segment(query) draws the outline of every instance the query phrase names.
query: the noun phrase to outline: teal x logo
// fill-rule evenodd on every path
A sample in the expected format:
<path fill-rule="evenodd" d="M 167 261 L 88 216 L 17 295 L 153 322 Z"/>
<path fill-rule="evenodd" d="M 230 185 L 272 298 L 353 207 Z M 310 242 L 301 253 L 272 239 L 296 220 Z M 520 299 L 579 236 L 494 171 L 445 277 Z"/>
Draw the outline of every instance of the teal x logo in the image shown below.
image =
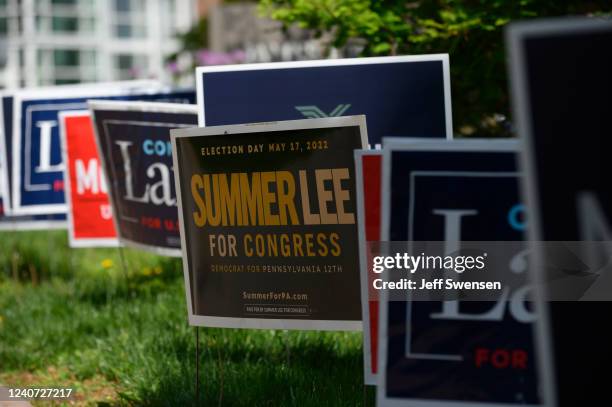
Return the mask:
<path fill-rule="evenodd" d="M 324 112 L 315 105 L 295 106 L 295 109 L 299 111 L 304 116 L 308 118 L 316 118 L 335 117 L 342 116 L 351 106 L 351 104 L 340 104 L 328 114 Z"/>

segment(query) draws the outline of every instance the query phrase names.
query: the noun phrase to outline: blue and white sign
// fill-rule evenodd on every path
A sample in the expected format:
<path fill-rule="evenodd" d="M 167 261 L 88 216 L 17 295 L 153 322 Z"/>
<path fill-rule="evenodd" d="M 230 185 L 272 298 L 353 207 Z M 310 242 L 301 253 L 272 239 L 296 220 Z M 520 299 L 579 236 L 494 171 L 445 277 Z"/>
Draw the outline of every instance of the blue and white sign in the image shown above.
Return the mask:
<path fill-rule="evenodd" d="M 40 90 L 17 91 L 14 95 L 13 106 L 13 154 L 11 168 L 11 211 L 16 215 L 48 214 L 65 213 L 67 209 L 64 192 L 63 177 L 64 164 L 62 159 L 58 123 L 58 112 L 66 110 L 81 110 L 87 108 L 87 99 L 106 99 L 193 103 L 195 95 L 193 91 L 170 91 L 154 87 L 146 89 L 141 86 L 135 88 L 131 82 L 96 86 L 72 87 L 59 87 Z"/>
<path fill-rule="evenodd" d="M 9 186 L 12 152 L 12 118 L 13 98 L 10 93 L 0 93 L 0 230 L 27 230 L 50 229 L 62 229 L 67 227 L 66 215 L 62 214 L 21 216 L 11 216 L 9 193 L 10 188 Z"/>
<path fill-rule="evenodd" d="M 0 93 L 0 195 L 3 201 L 3 214 L 5 216 L 11 213 L 10 206 L 10 194 L 9 196 L 10 186 L 9 181 L 10 179 L 12 143 L 12 120 L 13 98 L 12 94 L 11 93 Z"/>
<path fill-rule="evenodd" d="M 4 203 L 7 201 L 0 197 L 0 231 L 38 230 L 63 229 L 67 228 L 66 214 L 38 215 L 7 216 L 4 210 Z"/>
<path fill-rule="evenodd" d="M 527 279 L 526 252 L 521 243 L 508 254 L 508 269 L 500 271 L 520 280 L 518 289 L 506 289 L 497 301 L 466 301 L 452 300 L 410 301 L 408 292 L 402 301 L 390 300 L 388 291 L 381 291 L 379 381 L 378 406 L 459 406 L 470 405 L 487 406 L 542 405 L 534 340 L 534 322 L 537 316 L 527 295 L 533 290 Z M 383 168 L 382 241 L 442 242 L 458 251 L 462 241 L 522 241 L 526 226 L 523 206 L 519 196 L 520 175 L 516 167 L 517 144 L 513 141 L 469 140 L 447 142 L 392 139 L 383 143 Z"/>
<path fill-rule="evenodd" d="M 452 122 L 449 60 L 447 54 L 288 62 L 202 67 L 196 68 L 196 76 L 200 126 L 232 125 L 259 122 L 366 114 L 370 145 L 379 144 L 383 137 L 399 136 L 404 137 L 452 138 Z"/>

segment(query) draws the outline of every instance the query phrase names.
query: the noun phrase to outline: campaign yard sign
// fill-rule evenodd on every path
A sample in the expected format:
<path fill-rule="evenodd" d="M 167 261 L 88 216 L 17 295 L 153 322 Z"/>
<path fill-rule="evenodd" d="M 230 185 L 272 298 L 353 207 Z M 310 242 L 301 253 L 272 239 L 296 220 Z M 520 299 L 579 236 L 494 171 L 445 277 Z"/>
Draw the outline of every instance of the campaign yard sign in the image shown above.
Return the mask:
<path fill-rule="evenodd" d="M 27 230 L 50 229 L 62 229 L 66 227 L 66 217 L 64 214 L 42 215 L 29 215 L 13 216 L 10 205 L 10 185 L 9 183 L 11 171 L 12 145 L 12 104 L 13 98 L 11 93 L 5 92 L 0 92 L 0 230 Z"/>
<path fill-rule="evenodd" d="M 164 255 L 181 257 L 181 251 L 176 196 L 173 179 L 172 150 L 170 140 L 170 129 L 197 126 L 197 109 L 195 105 L 151 102 L 90 101 L 89 105 L 94 125 L 98 149 L 107 179 L 116 229 L 120 243 Z"/>
<path fill-rule="evenodd" d="M 610 166 L 612 105 L 609 100 L 612 93 L 612 21 L 593 18 L 534 20 L 511 25 L 507 33 L 514 111 L 524 148 L 523 162 L 526 173 L 526 197 L 530 215 L 530 242 L 582 241 L 585 247 L 592 241 L 611 241 L 612 193 L 610 186 Z M 600 373 L 612 364 L 612 332 L 606 328 L 612 304 L 608 301 L 545 301 L 540 304 L 546 314 L 539 330 L 543 365 L 551 371 L 545 382 L 559 406 L 601 405 L 603 400 L 610 400 L 608 376 Z M 542 246 L 536 243 L 533 266 L 539 282 L 545 282 L 545 258 Z M 594 263 L 590 256 L 582 258 L 582 266 Z M 610 252 L 595 253 L 608 261 Z M 592 274 L 590 270 L 579 270 L 582 275 Z M 544 286 L 544 297 L 548 298 L 548 286 Z"/>
<path fill-rule="evenodd" d="M 370 145 L 380 144 L 382 138 L 390 136 L 452 138 L 452 122 L 449 61 L 447 54 L 343 59 L 198 67 L 196 71 L 199 122 L 200 126 L 212 126 L 310 118 L 332 117 L 363 114 L 367 117 Z"/>
<path fill-rule="evenodd" d="M 500 272 L 519 280 L 518 288 L 499 294 L 496 301 L 415 300 L 408 291 L 400 298 L 391 298 L 388 290 L 381 290 L 380 336 L 379 345 L 380 356 L 378 406 L 462 406 L 467 405 L 490 406 L 541 405 L 534 339 L 534 322 L 536 315 L 527 295 L 533 291 L 527 280 L 524 244 L 519 243 L 505 259 Z M 503 241 L 504 247 L 513 241 L 522 242 L 525 226 L 524 210 L 519 197 L 519 173 L 516 167 L 517 144 L 513 141 L 467 140 L 449 142 L 417 141 L 394 139 L 384 141 L 383 178 L 382 241 L 443 242 L 450 252 L 461 249 L 465 241 Z"/>
<path fill-rule="evenodd" d="M 12 216 L 6 214 L 4 204 L 7 200 L 0 197 L 0 231 L 11 231 L 34 230 L 66 229 L 67 225 L 66 219 L 66 215 L 62 214 L 48 215 L 32 215 Z"/>
<path fill-rule="evenodd" d="M 355 161 L 357 186 L 356 190 L 359 238 L 360 273 L 362 305 L 363 333 L 364 383 L 370 385 L 376 385 L 377 381 L 376 377 L 378 365 L 378 327 L 379 303 L 377 299 L 372 299 L 368 289 L 373 279 L 373 274 L 370 267 L 371 261 L 371 254 L 368 250 L 368 242 L 380 241 L 380 221 L 382 162 L 382 152 L 371 150 L 355 150 Z"/>
<path fill-rule="evenodd" d="M 12 120 L 13 98 L 12 94 L 7 92 L 0 92 L 0 169 L 0 195 L 3 199 L 3 215 L 10 214 L 10 186 L 9 181 L 10 179 L 12 145 Z"/>
<path fill-rule="evenodd" d="M 0 128 L 0 149 L 0 156 L 3 158 L 0 158 L 0 222 L 7 217 L 6 216 L 8 210 L 4 201 L 7 178 L 6 173 L 6 166 L 5 161 L 6 153 L 6 149 L 4 137 L 4 124 L 2 118 L 3 114 L 3 110 L 1 104 L 3 99 L 8 96 L 3 93 L 0 93 Z"/>
<path fill-rule="evenodd" d="M 60 136 L 62 145 L 62 157 L 64 164 L 64 175 L 66 199 L 69 208 L 68 219 L 69 243 L 71 247 L 118 247 L 118 242 L 112 216 L 112 211 L 107 192 L 107 184 L 101 165 L 96 145 L 92 122 L 89 111 L 84 111 L 70 111 L 60 112 L 59 117 Z"/>
<path fill-rule="evenodd" d="M 139 81 L 135 84 L 129 81 L 125 83 L 120 82 L 94 86 L 70 86 L 16 91 L 13 96 L 13 147 L 11 188 L 12 210 L 15 214 L 33 214 L 66 213 L 66 207 L 63 181 L 64 164 L 61 158 L 61 149 L 59 136 L 58 119 L 59 111 L 87 109 L 87 99 L 155 100 L 164 101 L 179 99 L 183 102 L 190 102 L 193 98 L 193 92 L 189 91 L 172 92 L 156 86 L 143 87 Z"/>
<path fill-rule="evenodd" d="M 364 148 L 367 139 L 364 116 L 359 116 L 176 130 L 172 130 L 176 187 L 178 194 L 186 292 L 190 324 L 217 327 L 279 329 L 361 330 L 361 320 L 354 162 L 353 150 Z"/>

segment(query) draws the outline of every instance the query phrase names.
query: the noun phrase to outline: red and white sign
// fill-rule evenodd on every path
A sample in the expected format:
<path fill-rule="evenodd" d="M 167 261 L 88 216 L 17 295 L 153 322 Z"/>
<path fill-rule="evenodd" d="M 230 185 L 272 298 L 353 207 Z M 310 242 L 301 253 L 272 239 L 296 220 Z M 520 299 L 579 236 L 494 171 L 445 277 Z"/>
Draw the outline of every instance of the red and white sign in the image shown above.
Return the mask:
<path fill-rule="evenodd" d="M 362 305 L 364 352 L 364 383 L 372 386 L 377 383 L 376 376 L 378 361 L 377 357 L 379 305 L 379 301 L 372 298 L 373 291 L 369 289 L 375 276 L 371 268 L 372 256 L 368 249 L 367 242 L 380 241 L 380 225 L 382 156 L 381 151 L 369 150 L 356 150 L 355 157 L 357 188 L 357 195 L 359 238 L 361 287 Z"/>
<path fill-rule="evenodd" d="M 94 136 L 92 121 L 88 111 L 62 111 L 59 116 L 63 159 L 66 164 L 64 172 L 66 200 L 68 207 L 69 242 L 71 247 L 113 247 L 118 246 L 118 242 L 111 210 L 105 177 L 101 166 Z"/>

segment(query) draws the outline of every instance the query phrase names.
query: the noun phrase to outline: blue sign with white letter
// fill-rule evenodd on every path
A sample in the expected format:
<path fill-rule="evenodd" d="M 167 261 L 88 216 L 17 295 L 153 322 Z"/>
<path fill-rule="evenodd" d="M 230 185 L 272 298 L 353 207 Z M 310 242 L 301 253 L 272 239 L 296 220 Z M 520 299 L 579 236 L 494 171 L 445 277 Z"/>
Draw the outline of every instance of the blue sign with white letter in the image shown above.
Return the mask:
<path fill-rule="evenodd" d="M 448 54 L 431 55 L 292 62 L 234 66 L 202 67 L 196 70 L 200 125 L 210 126 L 365 114 L 368 128 L 369 144 L 379 144 L 383 137 L 397 136 L 408 137 L 452 138 L 452 121 Z"/>
<path fill-rule="evenodd" d="M 74 92 L 75 97 L 63 97 L 61 88 L 52 91 L 46 90 L 39 95 L 31 91 L 22 94 L 18 91 L 14 97 L 14 106 L 13 125 L 18 127 L 13 129 L 13 149 L 11 183 L 12 210 L 14 214 L 35 214 L 66 213 L 66 209 L 63 180 L 63 166 L 58 126 L 58 112 L 65 110 L 80 110 L 88 108 L 86 103 L 88 99 L 136 100 L 166 102 L 194 103 L 195 94 L 191 91 L 163 92 L 152 92 L 140 89 L 132 90 L 120 88 L 89 88 Z"/>
<path fill-rule="evenodd" d="M 66 227 L 66 214 L 35 215 L 25 216 L 11 216 L 11 212 L 9 195 L 10 187 L 12 156 L 12 120 L 13 96 L 9 94 L 0 95 L 0 230 L 26 230 L 39 229 L 62 228 Z"/>
<path fill-rule="evenodd" d="M 507 253 L 507 269 L 494 271 L 505 273 L 520 281 L 517 289 L 504 287 L 497 301 L 439 301 L 381 301 L 381 349 L 383 385 L 379 394 L 380 406 L 394 405 L 410 400 L 417 405 L 434 402 L 439 406 L 452 406 L 467 403 L 483 405 L 540 405 L 533 323 L 537 317 L 528 296 L 532 290 L 526 278 L 527 270 L 525 259 L 527 252 L 519 244 Z M 383 239 L 388 241 L 441 242 L 460 250 L 462 241 L 520 241 L 524 240 L 525 214 L 519 196 L 520 175 L 516 168 L 517 145 L 512 142 L 483 141 L 413 142 L 391 140 L 384 145 L 385 157 L 383 180 Z M 469 275 L 460 274 L 459 279 L 470 279 Z"/>

